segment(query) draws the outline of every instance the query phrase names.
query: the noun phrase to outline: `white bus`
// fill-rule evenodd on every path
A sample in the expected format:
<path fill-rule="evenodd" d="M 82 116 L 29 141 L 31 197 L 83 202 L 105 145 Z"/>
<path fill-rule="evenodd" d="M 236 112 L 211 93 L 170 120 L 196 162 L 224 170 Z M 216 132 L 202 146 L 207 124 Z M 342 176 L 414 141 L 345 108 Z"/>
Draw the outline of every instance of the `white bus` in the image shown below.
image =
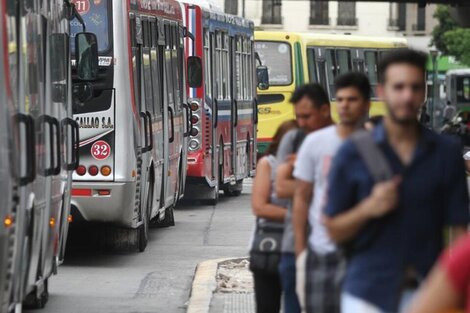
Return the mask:
<path fill-rule="evenodd" d="M 17 143 L 19 148 L 16 157 L 20 167 L 16 180 L 10 180 L 18 185 L 17 192 L 18 205 L 12 208 L 10 232 L 13 252 L 8 261 L 12 264 L 6 270 L 11 273 L 7 281 L 9 290 L 4 294 L 2 305 L 9 311 L 20 308 L 23 302 L 27 307 L 40 308 L 44 306 L 48 298 L 48 278 L 57 271 L 60 244 L 64 242 L 67 226 L 67 215 L 70 205 L 70 197 L 67 191 L 71 189 L 71 175 L 77 165 L 78 133 L 78 125 L 72 120 L 71 103 L 72 92 L 71 83 L 69 37 L 69 19 L 72 14 L 72 7 L 68 1 L 60 0 L 37 0 L 19 1 L 2 1 L 2 34 L 9 46 L 2 51 L 8 52 L 7 71 L 3 72 L 4 76 L 8 73 L 11 93 L 9 109 L 16 115 L 15 121 L 8 134 L 10 142 Z M 82 62 L 84 68 L 93 68 L 93 57 Z M 91 34 L 80 34 L 80 38 L 97 39 Z M 18 136 L 11 135 L 17 130 Z M 97 55 L 95 61 L 97 69 Z"/>
<path fill-rule="evenodd" d="M 96 80 L 79 80 L 83 94 L 81 101 L 76 101 L 73 107 L 74 117 L 80 127 L 80 164 L 73 177 L 72 215 L 75 223 L 80 221 L 102 223 L 105 229 L 103 241 L 111 246 L 137 248 L 144 252 L 148 241 L 148 229 L 151 221 L 162 226 L 174 226 L 173 209 L 182 194 L 186 172 L 186 146 L 189 129 L 188 110 L 185 101 L 184 79 L 183 18 L 180 4 L 172 0 L 149 0 L 145 1 L 127 0 L 108 0 L 94 1 L 73 0 L 86 23 L 91 20 L 89 29 L 98 35 L 100 64 Z"/>

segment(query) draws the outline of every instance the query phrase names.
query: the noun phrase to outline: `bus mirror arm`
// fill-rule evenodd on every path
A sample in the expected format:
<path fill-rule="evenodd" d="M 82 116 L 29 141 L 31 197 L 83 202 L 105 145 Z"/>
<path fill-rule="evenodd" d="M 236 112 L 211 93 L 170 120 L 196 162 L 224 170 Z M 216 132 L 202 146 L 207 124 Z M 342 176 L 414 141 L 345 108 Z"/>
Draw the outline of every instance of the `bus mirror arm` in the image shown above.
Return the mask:
<path fill-rule="evenodd" d="M 78 11 L 77 10 L 75 4 L 71 3 L 69 0 L 65 0 L 65 4 L 68 8 L 69 11 L 67 16 L 70 21 L 74 19 L 77 19 L 78 21 L 82 26 L 83 32 L 86 32 L 86 26 L 84 21 L 82 17 Z"/>
<path fill-rule="evenodd" d="M 192 42 L 192 50 L 193 52 L 197 51 L 195 49 L 195 38 L 194 34 L 191 33 L 187 28 L 188 27 L 183 27 L 183 37 L 186 38 L 190 38 Z"/>

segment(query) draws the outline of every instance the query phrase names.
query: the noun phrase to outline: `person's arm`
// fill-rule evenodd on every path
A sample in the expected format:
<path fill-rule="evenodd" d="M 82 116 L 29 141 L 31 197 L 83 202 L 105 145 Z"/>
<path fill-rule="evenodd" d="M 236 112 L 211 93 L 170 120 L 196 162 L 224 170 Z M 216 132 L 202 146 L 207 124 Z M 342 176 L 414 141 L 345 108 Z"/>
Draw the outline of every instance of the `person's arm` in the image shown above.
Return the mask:
<path fill-rule="evenodd" d="M 310 204 L 312 200 L 313 192 L 313 185 L 312 183 L 300 180 L 296 180 L 294 197 L 293 202 L 293 210 L 292 221 L 294 230 L 295 244 L 295 250 L 297 257 L 306 248 L 307 244 L 307 235 L 308 215 Z"/>
<path fill-rule="evenodd" d="M 461 299 L 452 284 L 449 278 L 441 267 L 437 266 L 432 272 L 429 277 L 420 290 L 407 313 L 436 313 L 451 312 L 451 310 L 459 307 Z"/>
<path fill-rule="evenodd" d="M 357 234 L 369 220 L 381 217 L 394 210 L 398 202 L 398 189 L 401 179 L 397 177 L 392 180 L 376 184 L 373 189 L 371 195 L 352 208 L 342 213 L 332 217 L 324 217 L 324 222 L 333 241 L 340 243 L 346 242 L 356 236 Z"/>
<path fill-rule="evenodd" d="M 254 215 L 258 217 L 281 222 L 285 220 L 286 209 L 279 206 L 274 205 L 270 203 L 271 185 L 271 167 L 267 159 L 263 158 L 258 162 L 256 175 L 253 183 L 252 194 L 252 207 Z"/>
<path fill-rule="evenodd" d="M 276 194 L 278 198 L 286 199 L 290 199 L 294 197 L 295 184 L 295 180 L 292 175 L 293 169 L 293 165 L 290 163 L 283 163 L 278 166 L 276 174 L 275 187 Z"/>
<path fill-rule="evenodd" d="M 467 229 L 470 218 L 468 189 L 467 184 L 467 177 L 465 173 L 465 163 L 461 155 L 462 148 L 457 142 L 447 149 L 447 154 L 449 158 L 448 162 L 445 163 L 448 168 L 446 172 L 444 198 L 444 209 L 446 226 L 449 226 L 449 243 L 453 243 L 467 233 Z"/>

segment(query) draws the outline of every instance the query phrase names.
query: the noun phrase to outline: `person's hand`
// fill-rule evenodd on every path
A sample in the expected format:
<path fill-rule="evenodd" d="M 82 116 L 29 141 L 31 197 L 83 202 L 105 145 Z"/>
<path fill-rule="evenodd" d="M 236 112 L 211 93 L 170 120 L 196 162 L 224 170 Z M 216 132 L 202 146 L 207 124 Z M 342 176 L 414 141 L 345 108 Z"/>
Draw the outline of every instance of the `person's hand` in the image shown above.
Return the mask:
<path fill-rule="evenodd" d="M 398 190 L 402 180 L 400 177 L 395 177 L 388 181 L 375 184 L 371 193 L 364 208 L 364 213 L 370 218 L 378 218 L 383 216 L 389 213 L 395 209 L 398 203 L 399 199 L 399 190 Z"/>
<path fill-rule="evenodd" d="M 292 166 L 294 166 L 296 159 L 296 154 L 291 154 L 287 156 L 285 162 Z"/>

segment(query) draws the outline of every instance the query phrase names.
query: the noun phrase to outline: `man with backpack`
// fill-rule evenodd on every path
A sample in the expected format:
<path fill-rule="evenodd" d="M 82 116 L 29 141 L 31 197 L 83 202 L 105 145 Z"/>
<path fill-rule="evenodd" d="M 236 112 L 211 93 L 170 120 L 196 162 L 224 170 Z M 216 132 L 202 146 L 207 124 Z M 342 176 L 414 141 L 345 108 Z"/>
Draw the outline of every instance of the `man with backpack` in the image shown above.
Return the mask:
<path fill-rule="evenodd" d="M 297 151 L 301 145 L 305 135 L 330 125 L 333 123 L 331 116 L 329 98 L 327 94 L 319 84 L 312 83 L 297 88 L 291 99 L 291 103 L 293 103 L 297 122 L 300 129 L 292 130 L 286 134 L 280 144 L 277 155 L 279 163 L 276 173 L 276 179 L 275 186 L 278 197 L 287 199 L 291 199 L 293 195 L 294 185 L 295 181 L 292 177 L 293 165 Z M 294 237 L 291 216 L 292 216 L 291 203 L 289 203 L 284 225 L 284 231 L 281 250 L 282 252 L 279 268 L 284 296 L 284 313 L 300 313 L 301 309 L 296 292 L 296 275 L 294 243 Z"/>
<path fill-rule="evenodd" d="M 461 146 L 450 138 L 435 134 L 418 123 L 418 117 L 421 107 L 425 101 L 427 54 L 409 49 L 402 49 L 384 54 L 378 67 L 379 82 L 378 93 L 386 104 L 387 114 L 382 123 L 376 126 L 372 132 L 346 141 L 338 151 L 331 167 L 324 221 L 333 240 L 345 248 L 348 262 L 341 295 L 341 313 L 365 313 L 404 312 L 419 285 L 437 259 L 443 247 L 444 228 L 450 227 L 450 238 L 456 238 L 466 233 L 466 228 L 469 221 L 469 206 L 464 165 Z"/>
<path fill-rule="evenodd" d="M 340 313 L 340 304 L 341 284 L 345 267 L 344 258 L 330 238 L 322 221 L 323 210 L 325 205 L 328 173 L 332 160 L 344 139 L 350 136 L 357 128 L 362 126 L 368 115 L 370 104 L 371 87 L 368 79 L 363 73 L 352 72 L 340 76 L 335 80 L 336 100 L 336 106 L 339 117 L 339 123 L 325 128 L 308 135 L 304 141 L 299 151 L 295 165 L 294 176 L 297 180 L 295 190 L 293 208 L 293 223 L 294 227 L 296 255 L 300 256 L 305 250 L 307 254 L 306 271 L 306 313 Z M 310 224 L 311 230 L 309 234 L 307 230 Z"/>

